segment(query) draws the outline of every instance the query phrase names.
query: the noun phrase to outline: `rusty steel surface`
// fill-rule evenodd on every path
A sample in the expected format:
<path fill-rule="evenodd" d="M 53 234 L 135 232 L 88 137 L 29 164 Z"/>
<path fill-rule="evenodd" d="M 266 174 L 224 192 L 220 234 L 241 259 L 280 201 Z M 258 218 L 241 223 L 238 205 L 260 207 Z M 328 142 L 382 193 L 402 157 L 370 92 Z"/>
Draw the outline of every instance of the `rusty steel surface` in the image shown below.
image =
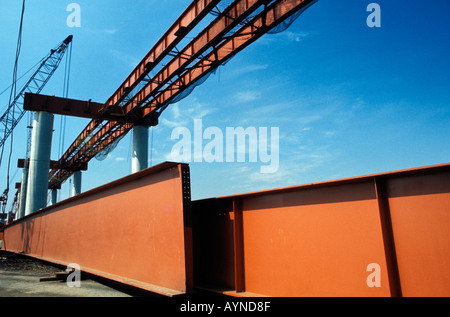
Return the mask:
<path fill-rule="evenodd" d="M 205 58 L 200 55 L 213 47 L 215 47 L 223 41 L 228 32 L 241 23 L 265 1 L 259 0 L 241 0 L 233 3 L 224 11 L 208 26 L 203 30 L 187 45 L 163 68 L 133 97 L 126 107 L 126 112 L 130 112 L 138 106 L 142 104 L 152 97 L 159 95 L 161 88 L 177 75 L 181 75 L 188 69 L 188 65 L 200 58 L 214 65 L 218 66 L 220 61 L 211 59 L 211 55 Z M 181 90 L 184 86 L 188 86 L 192 80 L 188 81 L 178 81 L 178 89 Z M 211 52 L 216 52 L 214 48 Z M 196 65 L 194 68 L 200 67 Z M 201 71 L 204 73 L 205 69 Z"/>
<path fill-rule="evenodd" d="M 186 35 L 190 31 L 221 1 L 219 0 L 194 0 L 158 41 L 120 86 L 107 101 L 103 109 L 104 115 L 113 111 L 117 111 L 117 107 L 138 84 L 143 81 L 150 71 L 164 59 Z M 96 155 L 96 153 L 121 136 L 129 132 L 133 125 L 129 123 L 121 124 L 115 121 L 109 121 L 104 125 L 102 125 L 103 119 L 93 119 L 85 128 L 75 140 L 61 158 L 60 163 L 68 162 L 69 165 L 82 163 L 86 163 Z M 61 184 L 71 175 L 71 171 L 53 169 L 50 173 L 50 188 L 59 188 Z M 90 140 L 86 140 L 94 134 L 96 135 Z M 87 145 L 83 148 L 79 149 L 81 145 Z"/>
<path fill-rule="evenodd" d="M 166 32 L 144 58 L 136 67 L 127 78 L 106 102 L 103 108 L 104 115 L 116 110 L 120 102 L 124 100 L 132 89 L 134 89 L 157 64 L 161 62 L 180 41 L 185 37 L 187 32 L 195 27 L 221 0 L 194 0 Z M 134 125 L 129 123 L 123 124 L 113 121 L 109 121 L 106 125 L 102 126 L 103 119 L 92 119 L 59 160 L 60 164 L 64 164 L 74 165 L 86 163 L 96 155 L 99 151 L 122 135 L 126 134 Z M 54 169 L 50 173 L 50 181 L 49 188 L 59 188 L 64 181 L 72 174 L 71 171 Z M 87 148 L 79 150 L 79 146 L 88 144 Z M 97 135 L 91 140 L 86 140 L 95 133 Z"/>
<path fill-rule="evenodd" d="M 223 36 L 222 40 L 219 45 L 201 59 L 193 66 L 188 69 L 166 89 L 162 91 L 143 105 L 143 116 L 149 115 L 165 106 L 168 102 L 179 94 L 187 87 L 198 81 L 222 64 L 256 41 L 258 39 L 272 29 L 303 8 L 307 7 L 313 0 L 277 0 L 266 7 L 259 13 L 244 24 L 230 36 Z M 258 1 L 260 5 L 265 3 L 265 1 Z"/>
<path fill-rule="evenodd" d="M 312 4 L 314 0 L 277 0 L 270 2 L 262 0 L 244 0 L 233 2 L 212 22 L 181 50 L 176 53 L 168 64 L 164 65 L 158 73 L 151 78 L 144 78 L 147 73 L 142 68 L 150 63 L 153 67 L 162 60 L 158 58 L 152 60 L 150 52 L 125 82 L 108 101 L 104 111 L 107 113 L 109 108 L 115 110 L 119 102 L 126 117 L 142 120 L 150 125 L 156 125 L 159 116 L 170 103 L 175 98 L 215 70 L 219 66 L 254 42 L 266 33 L 296 13 Z M 98 153 L 121 138 L 131 130 L 133 123 L 123 123 L 116 121 L 109 121 L 103 124 L 101 120 L 92 120 L 60 159 L 60 163 L 66 162 L 68 165 L 86 163 Z M 214 6 L 214 1 L 194 1 L 186 11 L 191 13 L 181 15 L 192 18 L 189 23 L 198 23 Z M 58 187 L 72 174 L 69 170 L 51 170 L 49 188 Z M 174 29 L 168 30 L 169 37 L 163 36 L 167 40 L 177 42 L 173 36 L 184 37 L 191 28 L 177 22 Z M 133 88 L 137 87 L 138 82 L 148 82 L 134 96 L 128 95 Z M 164 55 L 171 55 L 168 46 L 163 46 Z M 253 17 L 250 16 L 260 7 L 261 11 Z M 152 52 L 164 41 L 155 46 Z M 184 17 L 179 19 L 184 22 Z"/>
<path fill-rule="evenodd" d="M 186 34 L 196 26 L 221 0 L 194 0 L 166 32 L 144 58 L 136 67 L 123 83 L 109 99 L 106 103 L 106 107 L 117 104 L 124 99 L 130 89 L 133 89 L 143 78 L 147 74 L 184 38 Z"/>
<path fill-rule="evenodd" d="M 194 201 L 192 205 L 194 250 L 194 282 L 197 287 L 235 296 L 255 295 L 296 297 L 303 296 L 355 296 L 359 297 L 390 296 L 450 296 L 450 276 L 447 269 L 450 263 L 450 164 L 393 172 L 245 194 Z M 374 265 L 379 267 L 378 274 L 379 285 L 374 285 L 369 282 Z"/>
<path fill-rule="evenodd" d="M 20 253 L 55 263 L 67 265 L 71 263 L 77 263 L 83 271 L 153 292 L 169 296 L 184 294 L 192 288 L 192 247 L 189 211 L 190 191 L 188 178 L 190 169 L 184 164 L 164 163 L 71 198 L 41 210 L 9 225 L 5 229 L 2 250 Z"/>
<path fill-rule="evenodd" d="M 60 115 L 76 116 L 77 117 L 95 119 L 117 119 L 118 113 L 114 118 L 114 114 L 109 116 L 100 113 L 100 111 L 104 106 L 104 104 L 88 101 L 84 101 L 71 99 L 39 94 L 27 93 L 25 95 L 23 109 L 29 111 L 44 111 Z"/>

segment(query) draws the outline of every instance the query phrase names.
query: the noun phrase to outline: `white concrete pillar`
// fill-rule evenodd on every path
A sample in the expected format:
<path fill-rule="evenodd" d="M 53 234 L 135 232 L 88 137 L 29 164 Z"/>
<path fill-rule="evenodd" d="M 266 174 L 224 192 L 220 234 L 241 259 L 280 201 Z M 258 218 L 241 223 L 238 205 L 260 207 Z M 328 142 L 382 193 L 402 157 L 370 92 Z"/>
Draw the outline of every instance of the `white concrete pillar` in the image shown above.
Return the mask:
<path fill-rule="evenodd" d="M 81 193 L 82 174 L 81 171 L 77 171 L 73 173 L 72 193 L 72 197 L 77 195 Z"/>
<path fill-rule="evenodd" d="M 46 112 L 36 112 L 33 121 L 33 130 L 30 156 L 28 182 L 27 195 L 25 209 L 25 215 L 28 215 L 47 206 L 47 197 L 49 176 L 51 149 L 54 115 Z"/>
<path fill-rule="evenodd" d="M 57 203 L 57 196 L 58 192 L 57 189 L 52 189 L 51 192 L 51 204 L 53 205 Z"/>
<path fill-rule="evenodd" d="M 144 126 L 133 126 L 133 141 L 132 164 L 132 173 L 135 173 L 147 168 L 148 168 L 148 145 L 149 131 L 148 127 Z"/>
<path fill-rule="evenodd" d="M 19 202 L 19 206 L 15 219 L 17 220 L 23 218 L 25 215 L 25 210 L 27 193 L 28 185 L 28 180 L 29 168 L 27 160 L 25 160 L 25 165 L 23 169 L 22 176 L 22 180 L 21 184 Z"/>

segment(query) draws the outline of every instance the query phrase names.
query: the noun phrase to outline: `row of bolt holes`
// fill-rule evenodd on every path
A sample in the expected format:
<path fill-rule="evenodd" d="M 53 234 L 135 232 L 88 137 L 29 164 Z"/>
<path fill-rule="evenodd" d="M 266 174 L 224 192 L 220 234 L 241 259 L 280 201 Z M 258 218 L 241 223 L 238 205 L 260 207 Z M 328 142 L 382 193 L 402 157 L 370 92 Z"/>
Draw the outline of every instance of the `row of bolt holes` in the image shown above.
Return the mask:
<path fill-rule="evenodd" d="M 183 191 L 184 199 L 186 199 L 190 200 L 190 180 L 189 171 L 185 170 L 183 170 L 182 173 Z"/>

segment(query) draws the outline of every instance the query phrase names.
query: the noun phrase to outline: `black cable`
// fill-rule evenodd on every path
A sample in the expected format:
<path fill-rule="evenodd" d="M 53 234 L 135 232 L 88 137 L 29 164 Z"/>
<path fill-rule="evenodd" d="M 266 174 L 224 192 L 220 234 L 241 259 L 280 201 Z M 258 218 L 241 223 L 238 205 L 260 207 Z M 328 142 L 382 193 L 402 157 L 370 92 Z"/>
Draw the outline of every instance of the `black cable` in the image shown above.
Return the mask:
<path fill-rule="evenodd" d="M 20 54 L 22 34 L 23 24 L 23 20 L 25 8 L 25 0 L 23 0 L 21 15 L 19 30 L 16 52 L 14 67 L 13 72 L 13 78 L 9 100 L 9 105 L 16 94 L 17 72 L 19 56 Z M 8 161 L 7 180 L 7 189 L 9 189 L 9 182 L 10 166 L 13 148 L 13 132 L 11 138 L 10 152 Z M 4 146 L 3 144 L 0 159 L 0 167 L 2 162 L 4 153 Z M 9 118 L 9 113 L 8 111 L 5 123 L 7 124 Z M 14 120 L 14 109 L 12 109 L 12 118 L 13 116 L 12 123 Z M 6 129 L 5 130 L 5 136 L 6 134 Z"/>
<path fill-rule="evenodd" d="M 42 63 L 45 58 L 42 59 L 34 65 L 27 71 L 18 78 L 17 79 L 16 83 L 24 77 L 35 68 Z M 12 84 L 11 84 L 2 91 L 0 92 L 0 96 L 10 89 L 12 86 Z M 4 111 L 5 110 L 1 111 L 4 112 Z"/>
<path fill-rule="evenodd" d="M 69 52 L 66 56 L 65 66 L 65 70 L 63 86 L 63 96 L 64 98 L 68 98 L 69 83 L 70 73 L 71 60 L 72 54 L 72 43 L 69 43 L 70 47 Z M 64 144 L 66 125 L 66 116 L 61 116 L 60 125 L 60 130 L 58 148 L 58 157 L 61 157 L 63 153 L 64 149 Z"/>

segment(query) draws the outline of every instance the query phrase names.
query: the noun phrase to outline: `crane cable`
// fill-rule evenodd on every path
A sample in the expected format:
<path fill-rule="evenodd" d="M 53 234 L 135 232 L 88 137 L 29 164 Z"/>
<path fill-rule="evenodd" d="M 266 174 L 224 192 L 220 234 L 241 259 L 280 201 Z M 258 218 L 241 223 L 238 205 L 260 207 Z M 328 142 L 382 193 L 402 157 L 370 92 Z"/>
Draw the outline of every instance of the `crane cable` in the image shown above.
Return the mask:
<path fill-rule="evenodd" d="M 68 53 L 66 56 L 65 71 L 63 89 L 63 98 L 68 98 L 69 91 L 70 75 L 71 68 L 72 52 L 72 42 L 68 45 L 70 45 L 70 50 L 69 48 Z M 64 151 L 64 144 L 66 128 L 66 116 L 61 116 L 60 123 L 60 131 L 58 149 L 58 157 L 61 157 Z"/>
<path fill-rule="evenodd" d="M 25 4 L 25 0 L 23 0 L 21 15 L 17 44 L 13 73 L 13 79 L 10 92 L 9 103 L 10 105 L 17 92 L 16 91 L 17 74 L 18 64 L 20 54 L 22 37 L 23 22 L 24 18 Z M 7 177 L 6 186 L 7 184 L 6 192 L 9 192 L 9 184 L 11 159 L 13 150 L 13 141 L 14 143 L 13 132 L 11 135 L 10 151 L 8 159 Z M 3 159 L 4 151 L 4 147 L 2 147 L 0 158 L 0 166 Z M 14 108 L 12 111 L 12 121 L 14 121 Z M 9 113 L 8 111 L 6 123 L 9 118 Z"/>
<path fill-rule="evenodd" d="M 45 60 L 45 56 L 28 70 L 24 73 L 18 78 L 17 78 L 16 82 L 17 82 L 27 75 L 30 72 L 43 62 Z M 12 84 L 11 84 L 2 91 L 0 92 L 0 96 L 2 95 L 12 87 Z M 1 111 L 4 112 L 4 111 L 5 110 Z"/>
<path fill-rule="evenodd" d="M 65 69 L 63 88 L 63 97 L 68 99 L 69 89 L 70 75 L 72 55 L 72 42 L 69 44 L 70 48 L 67 55 L 66 54 Z M 62 115 L 60 119 L 60 129 L 59 133 L 58 152 L 58 157 L 62 157 L 62 156 L 64 152 L 64 145 L 66 129 L 66 116 Z M 51 193 L 48 194 L 51 195 Z"/>

